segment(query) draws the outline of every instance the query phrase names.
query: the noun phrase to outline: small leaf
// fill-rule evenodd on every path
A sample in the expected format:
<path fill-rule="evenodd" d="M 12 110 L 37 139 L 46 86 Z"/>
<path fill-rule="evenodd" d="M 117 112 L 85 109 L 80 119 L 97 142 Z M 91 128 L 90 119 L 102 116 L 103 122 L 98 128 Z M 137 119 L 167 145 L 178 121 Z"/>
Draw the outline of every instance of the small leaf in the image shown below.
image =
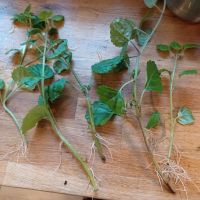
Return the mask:
<path fill-rule="evenodd" d="M 133 79 L 137 78 L 138 77 L 140 73 L 140 69 L 137 70 L 137 76 L 136 73 L 136 69 L 134 68 L 132 72 L 132 77 Z M 136 77 L 135 76 L 136 74 Z"/>
<path fill-rule="evenodd" d="M 5 85 L 5 84 L 4 80 L 0 79 L 0 90 L 4 89 Z"/>
<path fill-rule="evenodd" d="M 32 76 L 31 75 L 31 74 L 28 70 L 28 69 L 22 66 L 18 67 L 17 68 L 13 70 L 12 75 L 12 79 L 16 82 L 20 82 L 23 78 L 28 77 Z"/>
<path fill-rule="evenodd" d="M 166 74 L 167 72 L 170 76 L 172 72 L 169 70 L 165 68 L 163 68 L 159 70 L 160 75 L 161 75 L 166 72 Z"/>
<path fill-rule="evenodd" d="M 157 1 L 158 0 L 144 0 L 144 4 L 149 8 L 152 8 L 156 5 Z"/>
<path fill-rule="evenodd" d="M 138 44 L 139 46 L 143 46 L 149 38 L 150 33 L 151 35 L 152 29 L 147 29 L 143 31 L 146 33 L 144 33 L 138 30 L 137 33 L 137 38 Z"/>
<path fill-rule="evenodd" d="M 28 112 L 23 120 L 21 129 L 24 135 L 28 130 L 29 130 L 33 128 L 40 120 L 44 119 L 48 119 L 48 111 L 46 107 L 47 106 L 41 105 L 37 105 L 37 106 L 33 108 Z"/>
<path fill-rule="evenodd" d="M 45 87 L 45 96 L 46 100 L 51 102 L 52 103 L 59 98 L 62 94 L 63 93 L 66 82 L 67 82 L 65 78 L 62 78 L 54 82 L 50 85 Z M 41 95 L 40 94 L 38 101 L 38 103 L 39 105 L 43 104 L 43 99 Z"/>
<path fill-rule="evenodd" d="M 50 18 L 53 14 L 54 13 L 50 10 L 44 10 L 40 12 L 38 16 L 39 16 L 39 18 L 43 21 L 45 21 Z"/>
<path fill-rule="evenodd" d="M 153 112 L 155 113 L 151 113 L 153 114 L 151 115 L 147 124 L 146 127 L 148 129 L 156 127 L 160 121 L 160 113 L 158 112 Z"/>
<path fill-rule="evenodd" d="M 31 9 L 31 4 L 27 4 L 29 5 L 25 8 L 24 13 L 30 13 Z"/>
<path fill-rule="evenodd" d="M 133 40 L 134 30 L 135 25 L 133 21 L 128 19 L 118 18 L 119 19 L 115 19 L 110 25 L 110 34 L 111 40 L 114 45 L 118 47 L 122 47 L 128 43 L 132 38 Z"/>
<path fill-rule="evenodd" d="M 178 51 L 182 50 L 182 47 L 178 42 L 174 41 L 170 43 L 170 48 L 173 50 Z"/>
<path fill-rule="evenodd" d="M 48 32 L 49 37 L 53 37 L 58 35 L 58 31 L 57 28 L 52 27 Z"/>
<path fill-rule="evenodd" d="M 200 44 L 196 44 L 188 43 L 189 44 L 184 44 L 183 47 L 184 50 L 188 49 L 199 48 L 200 48 Z"/>
<path fill-rule="evenodd" d="M 62 15 L 54 15 L 51 19 L 55 22 L 59 22 L 64 21 L 64 16 Z"/>
<path fill-rule="evenodd" d="M 58 46 L 58 47 L 55 48 L 53 52 L 53 54 L 52 52 L 49 56 L 48 54 L 48 59 L 53 59 L 58 58 L 58 57 L 63 55 L 63 53 L 68 53 L 69 49 L 68 51 L 68 42 L 66 39 L 62 41 Z"/>
<path fill-rule="evenodd" d="M 170 47 L 168 45 L 162 44 L 157 44 L 156 46 L 157 50 L 164 52 L 169 52 L 170 51 Z"/>
<path fill-rule="evenodd" d="M 145 86 L 145 90 L 147 91 L 151 91 L 162 92 L 163 88 L 161 78 L 160 79 L 160 74 L 158 70 L 157 66 L 155 62 L 150 60 L 150 61 L 147 62 L 147 80 Z"/>
<path fill-rule="evenodd" d="M 183 125 L 193 124 L 192 123 L 194 122 L 194 118 L 190 109 L 186 107 L 183 107 L 179 109 L 177 120 L 178 122 L 179 123 Z"/>
<path fill-rule="evenodd" d="M 112 111 L 107 105 L 99 101 L 95 101 L 92 105 L 94 120 L 95 127 L 96 126 L 101 126 L 105 124 L 110 120 L 114 113 Z M 90 122 L 90 119 L 88 111 L 87 110 L 85 117 L 88 122 Z"/>
<path fill-rule="evenodd" d="M 64 59 L 59 59 L 55 61 L 53 65 L 53 67 L 56 73 L 60 74 L 62 72 L 70 69 L 70 63 L 67 64 L 67 63 L 62 60 Z"/>
<path fill-rule="evenodd" d="M 27 68 L 30 73 L 33 75 L 31 76 L 42 78 L 42 64 L 37 64 L 33 65 Z M 44 75 L 44 79 L 52 78 L 54 75 L 53 70 L 47 65 L 45 65 Z"/>
<path fill-rule="evenodd" d="M 20 82 L 20 84 L 22 84 L 24 88 L 31 90 L 34 90 L 38 83 L 41 79 L 40 77 L 24 77 Z"/>
<path fill-rule="evenodd" d="M 14 53 L 20 53 L 22 51 L 19 49 L 12 49 L 8 50 L 5 54 L 7 55 L 12 52 L 12 53 L 16 54 Z"/>
<path fill-rule="evenodd" d="M 179 78 L 180 77 L 184 75 L 194 75 L 198 73 L 197 70 L 184 70 L 179 74 Z"/>
<path fill-rule="evenodd" d="M 27 35 L 29 37 L 39 33 L 41 33 L 41 29 L 37 28 L 30 28 L 32 29 L 28 30 Z"/>

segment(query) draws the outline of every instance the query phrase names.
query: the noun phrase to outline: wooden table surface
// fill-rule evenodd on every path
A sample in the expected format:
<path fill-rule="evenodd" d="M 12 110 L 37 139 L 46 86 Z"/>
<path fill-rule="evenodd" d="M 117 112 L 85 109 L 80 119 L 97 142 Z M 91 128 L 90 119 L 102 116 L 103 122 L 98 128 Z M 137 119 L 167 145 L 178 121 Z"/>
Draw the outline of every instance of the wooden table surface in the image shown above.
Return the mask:
<path fill-rule="evenodd" d="M 62 164 L 59 170 L 55 170 L 60 162 L 59 140 L 48 123 L 42 122 L 39 126 L 28 133 L 29 148 L 27 158 L 17 154 L 10 154 L 4 160 L 0 161 L 0 183 L 4 186 L 15 187 L 85 196 L 94 196 L 107 199 L 141 200 L 145 199 L 162 200 L 176 200 L 185 198 L 184 193 L 170 194 L 166 191 L 162 192 L 157 178 L 152 169 L 148 167 L 149 161 L 141 135 L 134 119 L 126 120 L 117 117 L 104 127 L 97 129 L 109 143 L 109 147 L 112 152 L 113 159 L 110 158 L 108 151 L 106 154 L 108 158 L 106 163 L 102 164 L 97 155 L 94 159 L 93 169 L 99 181 L 99 190 L 95 195 L 88 185 L 88 180 L 79 165 L 66 148 L 62 147 Z M 99 60 L 98 53 L 105 59 L 118 54 L 119 50 L 112 45 L 109 38 L 109 24 L 115 17 L 134 17 L 137 22 L 146 10 L 142 1 L 126 0 L 59 0 L 55 1 L 49 0 L 42 1 L 38 0 L 31 1 L 23 0 L 0 0 L 0 58 L 1 76 L 8 77 L 13 66 L 12 57 L 8 57 L 5 52 L 11 48 L 17 48 L 25 39 L 25 30 L 16 28 L 11 34 L 12 24 L 10 20 L 14 13 L 22 11 L 30 2 L 34 11 L 49 8 L 65 16 L 65 25 L 60 30 L 60 37 L 69 39 L 69 45 L 74 55 L 74 68 L 80 75 L 82 80 L 87 84 L 92 76 L 90 66 Z M 188 106 L 193 110 L 196 121 L 194 125 L 185 127 L 178 125 L 176 129 L 176 143 L 182 153 L 181 164 L 200 188 L 200 85 L 200 79 L 198 75 L 179 80 L 174 95 L 175 106 Z M 55 104 L 56 111 L 56 117 L 63 133 L 83 156 L 89 158 L 92 141 L 84 117 L 86 107 L 83 95 L 67 86 L 64 97 Z M 172 60 L 159 57 L 155 49 L 156 43 L 168 43 L 175 39 L 181 43 L 190 42 L 200 42 L 200 25 L 187 23 L 177 18 L 167 10 L 161 25 L 144 53 L 142 64 L 144 69 L 145 64 L 148 59 L 155 59 L 160 66 L 172 67 Z M 7 153 L 15 151 L 20 143 L 20 139 L 15 126 L 10 118 L 0 106 L 0 156 L 2 157 Z M 37 95 L 32 93 L 19 92 L 9 101 L 9 107 L 17 114 L 18 120 L 22 118 L 31 107 L 37 104 Z M 168 115 L 169 95 L 167 91 L 168 83 L 166 80 L 165 89 L 162 95 L 154 97 L 154 104 L 163 114 L 165 118 L 166 130 L 168 130 Z M 94 84 L 107 84 L 111 86 L 117 86 L 128 78 L 127 72 L 119 76 L 114 74 L 103 76 L 93 76 Z M 180 62 L 179 69 L 198 69 L 200 62 L 200 50 L 193 50 L 186 55 L 184 61 Z M 145 112 L 148 117 L 151 110 L 150 94 L 146 94 L 144 101 Z M 191 200 L 199 199 L 200 195 L 193 187 L 189 187 L 188 195 Z M 140 77 L 139 82 L 141 88 L 145 80 Z M 92 99 L 96 98 L 95 91 L 92 91 Z M 66 179 L 68 184 L 64 185 Z"/>

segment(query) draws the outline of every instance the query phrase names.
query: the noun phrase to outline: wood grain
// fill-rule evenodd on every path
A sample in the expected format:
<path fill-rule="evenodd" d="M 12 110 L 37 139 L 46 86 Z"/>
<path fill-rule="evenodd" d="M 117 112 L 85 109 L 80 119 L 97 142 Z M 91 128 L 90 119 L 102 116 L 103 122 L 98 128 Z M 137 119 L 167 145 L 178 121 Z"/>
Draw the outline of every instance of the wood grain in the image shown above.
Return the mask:
<path fill-rule="evenodd" d="M 157 200 L 177 200 L 185 198 L 184 193 L 170 194 L 166 191 L 162 192 L 157 178 L 152 169 L 147 168 L 149 162 L 145 147 L 137 125 L 132 117 L 128 120 L 117 117 L 105 126 L 98 129 L 102 136 L 110 143 L 109 147 L 112 152 L 113 159 L 110 158 L 108 151 L 106 154 L 108 158 L 106 164 L 102 164 L 97 155 L 93 167 L 95 173 L 99 181 L 100 188 L 96 194 L 93 193 L 86 177 L 82 172 L 79 165 L 66 148 L 62 147 L 62 164 L 60 170 L 55 170 L 60 162 L 59 140 L 55 135 L 48 123 L 42 122 L 28 134 L 29 148 L 27 159 L 16 153 L 9 155 L 5 160 L 0 162 L 0 185 L 6 186 L 77 195 L 82 196 L 95 196 L 99 198 L 111 199 L 138 200 L 152 199 Z M 92 76 L 90 66 L 98 61 L 98 51 L 104 59 L 118 54 L 119 50 L 112 45 L 109 38 L 109 24 L 115 17 L 134 17 L 137 23 L 146 10 L 142 1 L 124 0 L 59 0 L 55 1 L 49 0 L 42 1 L 36 0 L 32 1 L 20 0 L 16 1 L 8 0 L 0 0 L 0 36 L 1 40 L 0 57 L 1 76 L 8 78 L 13 65 L 12 58 L 3 54 L 11 48 L 17 48 L 25 39 L 25 30 L 16 28 L 13 34 L 8 33 L 13 28 L 10 19 L 14 13 L 22 11 L 27 4 L 31 3 L 34 11 L 45 8 L 49 8 L 65 16 L 65 25 L 60 30 L 60 37 L 68 39 L 74 56 L 74 68 L 80 75 L 84 83 L 88 83 L 91 77 L 94 81 L 94 85 L 105 84 L 118 87 L 123 81 L 128 80 L 127 71 L 118 76 L 114 73 L 104 76 Z M 177 89 L 174 94 L 175 107 L 182 106 L 188 106 L 193 110 L 196 121 L 194 125 L 186 127 L 176 126 L 176 143 L 182 153 L 182 164 L 196 183 L 200 188 L 200 136 L 199 132 L 200 112 L 200 100 L 199 75 L 188 78 L 182 78 L 177 84 Z M 56 117 L 63 133 L 85 158 L 89 158 L 92 142 L 84 116 L 86 108 L 85 102 L 80 93 L 67 87 L 63 96 L 54 107 Z M 190 24 L 180 20 L 166 10 L 164 19 L 155 36 L 144 53 L 141 73 L 144 74 L 145 64 L 148 59 L 155 59 L 160 67 L 172 68 L 172 60 L 160 57 L 154 48 L 157 43 L 168 43 L 175 39 L 181 43 L 190 42 L 199 42 L 199 34 L 200 28 L 199 24 Z M 21 142 L 15 126 L 10 118 L 0 107 L 0 156 L 2 157 L 7 153 L 14 151 Z M 9 101 L 9 106 L 16 114 L 20 120 L 31 107 L 37 104 L 37 95 L 32 93 L 19 92 Z M 153 103 L 163 114 L 167 135 L 169 130 L 169 117 L 168 113 L 169 95 L 167 91 L 168 82 L 165 78 L 165 89 L 162 95 L 153 94 Z M 200 51 L 196 50 L 186 54 L 185 59 L 181 61 L 178 67 L 178 72 L 182 69 L 198 69 Z M 144 101 L 144 124 L 152 109 L 152 103 L 150 94 L 146 94 Z M 191 200 L 199 200 L 200 194 L 193 188 L 189 186 L 189 195 Z M 141 74 L 138 82 L 141 89 L 145 80 Z M 96 99 L 95 90 L 91 90 L 92 99 Z M 68 185 L 63 185 L 66 179 Z M 155 15 L 154 20 L 159 17 Z"/>

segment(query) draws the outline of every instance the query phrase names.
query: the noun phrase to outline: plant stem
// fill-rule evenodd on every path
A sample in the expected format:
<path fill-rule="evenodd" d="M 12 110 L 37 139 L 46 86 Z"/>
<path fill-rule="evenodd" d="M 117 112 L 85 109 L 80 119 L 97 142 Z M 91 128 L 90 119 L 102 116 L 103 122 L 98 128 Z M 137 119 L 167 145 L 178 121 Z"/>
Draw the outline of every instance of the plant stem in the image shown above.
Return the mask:
<path fill-rule="evenodd" d="M 173 110 L 174 110 L 173 103 L 173 94 L 174 80 L 177 66 L 178 54 L 175 54 L 174 64 L 172 73 L 170 77 L 170 143 L 168 155 L 168 161 L 170 160 L 173 149 L 174 139 L 174 129 L 176 121 L 175 119 L 174 121 Z"/>
<path fill-rule="evenodd" d="M 78 153 L 65 137 L 63 135 L 59 129 L 57 125 L 56 121 L 52 113 L 48 103 L 46 100 L 45 95 L 45 89 L 44 80 L 45 70 L 46 58 L 46 54 L 48 38 L 47 32 L 45 32 L 44 50 L 43 54 L 42 63 L 42 74 L 41 87 L 41 91 L 44 103 L 47 109 L 47 112 L 48 118 L 51 123 L 53 129 L 66 146 L 67 146 L 73 155 L 80 163 L 82 167 L 86 173 L 95 192 L 96 191 L 98 190 L 97 185 L 93 174 L 90 168 L 87 164 L 81 157 Z"/>
<path fill-rule="evenodd" d="M 156 160 L 149 146 L 146 134 L 144 129 L 142 125 L 140 116 L 136 116 L 136 117 L 138 121 L 139 126 L 141 130 L 145 144 L 149 154 L 149 156 L 157 172 L 161 178 L 163 182 L 166 187 L 171 193 L 175 193 L 174 189 L 172 187 L 166 178 L 161 171 L 159 165 Z"/>
<path fill-rule="evenodd" d="M 49 111 L 49 119 L 51 123 L 52 127 L 61 140 L 66 145 L 73 155 L 80 163 L 86 174 L 87 175 L 94 190 L 95 191 L 99 190 L 98 189 L 97 186 L 96 181 L 92 172 L 90 168 L 87 163 L 83 159 L 74 148 L 69 142 L 63 135 L 59 129 L 56 124 L 56 122 L 52 114 Z"/>
<path fill-rule="evenodd" d="M 24 135 L 21 130 L 19 123 L 16 117 L 12 111 L 6 106 L 6 102 L 4 101 L 3 100 L 2 105 L 4 109 L 10 116 L 16 125 L 17 128 L 19 132 L 22 139 L 23 144 L 25 149 L 27 149 L 27 141 Z"/>
<path fill-rule="evenodd" d="M 87 103 L 88 113 L 89 111 L 90 124 L 90 128 L 93 140 L 94 140 L 95 146 L 97 149 L 97 151 L 102 161 L 104 162 L 106 161 L 106 157 L 104 156 L 103 151 L 102 145 L 98 137 L 97 138 L 96 128 L 94 122 L 94 118 L 93 113 L 92 106 L 90 98 L 88 94 L 88 90 L 87 90 L 86 86 L 84 86 L 79 77 L 77 73 L 72 69 L 71 68 L 72 73 L 76 80 L 82 92 L 85 97 Z"/>

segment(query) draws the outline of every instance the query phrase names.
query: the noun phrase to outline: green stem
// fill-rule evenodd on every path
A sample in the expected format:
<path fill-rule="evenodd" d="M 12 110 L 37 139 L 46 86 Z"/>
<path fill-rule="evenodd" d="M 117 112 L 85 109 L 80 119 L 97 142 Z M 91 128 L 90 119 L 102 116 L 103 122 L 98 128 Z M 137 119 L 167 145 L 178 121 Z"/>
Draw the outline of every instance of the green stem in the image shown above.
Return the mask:
<path fill-rule="evenodd" d="M 97 151 L 102 161 L 104 162 L 106 161 L 106 157 L 104 156 L 103 151 L 102 145 L 98 137 L 97 138 L 96 128 L 94 122 L 94 118 L 93 114 L 91 101 L 89 95 L 88 96 L 88 91 L 86 87 L 87 86 L 84 86 L 79 77 L 77 73 L 72 69 L 71 68 L 72 73 L 76 80 L 82 92 L 85 97 L 87 103 L 88 113 L 89 111 L 90 124 L 90 128 L 93 140 L 94 140 L 95 146 L 97 149 Z"/>
<path fill-rule="evenodd" d="M 173 94 L 174 80 L 177 67 L 178 54 L 175 54 L 175 57 L 173 69 L 172 73 L 170 77 L 170 143 L 168 155 L 168 161 L 170 160 L 173 149 L 174 139 L 174 132 L 175 122 L 173 114 L 174 107 L 173 106 Z"/>
<path fill-rule="evenodd" d="M 16 117 L 12 111 L 6 106 L 6 101 L 4 101 L 3 100 L 2 105 L 4 109 L 10 116 L 16 125 L 17 128 L 19 132 L 23 142 L 23 145 L 25 145 L 25 150 L 27 147 L 27 141 L 24 135 L 25 134 L 23 134 L 18 121 Z"/>
<path fill-rule="evenodd" d="M 156 160 L 149 146 L 146 134 L 144 129 L 142 125 L 140 116 L 136 116 L 138 121 L 139 126 L 141 130 L 143 137 L 147 150 L 149 154 L 149 156 L 157 172 L 161 178 L 163 182 L 166 187 L 171 193 L 175 193 L 174 189 L 172 187 L 167 179 L 163 174 L 160 169 L 159 165 Z"/>
<path fill-rule="evenodd" d="M 87 175 L 94 190 L 95 192 L 97 189 L 97 185 L 95 179 L 91 170 L 87 164 L 81 157 L 78 153 L 65 137 L 63 135 L 57 126 L 56 120 L 55 119 L 52 113 L 48 104 L 48 102 L 46 102 L 45 93 L 44 77 L 45 73 L 46 56 L 47 44 L 48 36 L 46 31 L 45 33 L 44 50 L 43 54 L 42 63 L 42 72 L 41 89 L 42 95 L 44 103 L 48 111 L 47 116 L 48 114 L 48 118 L 50 121 L 53 129 L 66 146 L 67 146 L 73 155 L 80 163 Z"/>
<path fill-rule="evenodd" d="M 49 119 L 51 123 L 52 127 L 58 136 L 63 142 L 71 152 L 75 158 L 79 161 L 83 169 L 87 175 L 94 190 L 95 191 L 99 190 L 98 189 L 96 182 L 96 181 L 92 172 L 89 166 L 88 165 L 74 148 L 69 142 L 63 135 L 59 129 L 56 124 L 56 122 L 54 118 L 50 112 L 49 113 Z"/>

